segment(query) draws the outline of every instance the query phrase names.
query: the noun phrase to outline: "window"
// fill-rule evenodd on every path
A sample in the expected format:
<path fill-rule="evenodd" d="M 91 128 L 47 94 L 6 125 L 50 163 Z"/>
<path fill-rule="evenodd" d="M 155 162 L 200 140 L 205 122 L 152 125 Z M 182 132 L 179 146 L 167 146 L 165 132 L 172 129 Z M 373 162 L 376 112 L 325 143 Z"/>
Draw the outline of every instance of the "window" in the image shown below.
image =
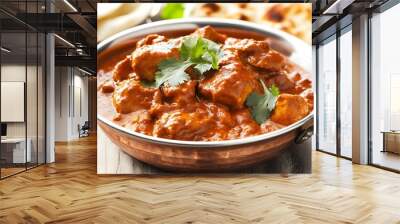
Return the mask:
<path fill-rule="evenodd" d="M 1 94 L 0 101 L 2 136 L 0 147 L 0 179 L 18 173 L 45 163 L 45 59 L 46 57 L 45 46 L 46 41 L 45 34 L 29 26 L 7 14 L 0 12 L 0 17 L 8 23 L 0 23 L 0 83 Z M 24 16 L 24 13 L 33 13 L 40 12 L 43 1 L 25 2 L 7 1 L 9 2 L 1 2 L 0 6 L 17 6 L 21 11 L 19 16 Z"/>
<path fill-rule="evenodd" d="M 345 157 L 352 158 L 352 34 L 351 25 L 342 31 L 340 38 L 340 154 Z"/>
<path fill-rule="evenodd" d="M 400 21 L 400 5 L 397 5 L 379 14 L 375 14 L 371 19 L 371 95 L 370 99 L 371 109 L 370 113 L 371 127 L 370 134 L 372 143 L 371 162 L 376 165 L 382 166 L 400 171 L 400 144 L 400 134 L 392 133 L 392 131 L 400 131 L 400 102 L 399 98 L 400 94 L 400 64 L 398 58 L 398 52 L 400 52 L 400 46 L 398 42 L 400 38 L 400 33 L 393 27 L 398 27 L 398 21 Z M 384 138 L 390 135 L 394 135 L 390 139 Z M 386 146 L 390 146 L 386 144 L 391 144 L 390 148 Z"/>
<path fill-rule="evenodd" d="M 318 91 L 318 112 L 317 116 L 318 122 L 318 143 L 317 147 L 320 150 L 332 153 L 336 153 L 336 114 L 336 75 L 336 35 L 330 38 L 318 48 Z"/>

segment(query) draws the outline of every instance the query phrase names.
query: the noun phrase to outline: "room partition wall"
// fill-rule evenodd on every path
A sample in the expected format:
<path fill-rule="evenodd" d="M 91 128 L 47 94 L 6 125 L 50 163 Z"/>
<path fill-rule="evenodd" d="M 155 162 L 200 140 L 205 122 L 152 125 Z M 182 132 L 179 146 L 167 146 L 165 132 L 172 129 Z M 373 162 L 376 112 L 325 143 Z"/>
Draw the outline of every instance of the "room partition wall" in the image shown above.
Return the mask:
<path fill-rule="evenodd" d="M 2 179 L 15 174 L 45 163 L 46 159 L 45 146 L 45 101 L 45 66 L 46 52 L 45 47 L 46 43 L 45 34 L 23 22 L 25 16 L 29 13 L 37 13 L 43 10 L 43 1 L 2 1 L 0 4 L 0 45 L 1 49 L 0 64 L 0 79 L 1 83 L 0 88 L 1 92 L 0 103 L 1 138 L 0 151 L 0 178 Z M 11 13 L 4 8 L 14 7 L 16 11 Z"/>

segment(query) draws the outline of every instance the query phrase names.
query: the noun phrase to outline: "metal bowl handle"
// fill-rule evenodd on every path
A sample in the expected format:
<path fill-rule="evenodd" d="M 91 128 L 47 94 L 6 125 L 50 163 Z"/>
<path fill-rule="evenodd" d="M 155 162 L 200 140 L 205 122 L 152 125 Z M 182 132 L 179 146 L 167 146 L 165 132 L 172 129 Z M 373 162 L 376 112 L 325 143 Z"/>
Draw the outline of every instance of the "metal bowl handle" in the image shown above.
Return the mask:
<path fill-rule="evenodd" d="M 295 139 L 295 143 L 298 144 L 300 144 L 306 141 L 310 138 L 311 138 L 314 133 L 314 119 L 309 119 L 301 128 L 300 132 Z"/>

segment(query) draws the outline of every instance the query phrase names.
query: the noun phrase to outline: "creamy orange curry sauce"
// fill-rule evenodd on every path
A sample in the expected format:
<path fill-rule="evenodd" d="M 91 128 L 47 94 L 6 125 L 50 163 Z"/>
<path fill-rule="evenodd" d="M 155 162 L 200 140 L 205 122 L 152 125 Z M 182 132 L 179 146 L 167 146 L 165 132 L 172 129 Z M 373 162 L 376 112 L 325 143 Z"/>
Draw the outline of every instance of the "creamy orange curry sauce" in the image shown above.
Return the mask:
<path fill-rule="evenodd" d="M 213 141 L 237 139 L 269 132 L 285 127 L 307 116 L 313 109 L 313 99 L 312 84 L 308 74 L 291 62 L 284 55 L 270 47 L 267 39 L 239 38 L 219 32 L 208 26 L 196 30 L 188 35 L 167 36 L 152 34 L 99 58 L 98 85 L 98 113 L 121 126 L 139 133 L 169 139 L 203 141 Z M 196 63 L 177 69 L 166 62 L 179 62 L 183 56 L 183 43 L 187 37 L 201 37 L 203 43 L 208 43 L 218 50 L 219 56 L 215 56 L 211 49 L 209 53 L 219 59 L 213 65 L 205 63 L 203 69 L 197 69 Z M 165 81 L 170 75 L 180 80 L 176 83 Z M 196 55 L 202 60 L 209 60 L 202 55 Z M 250 99 L 253 93 L 255 99 Z M 175 74 L 168 74 L 171 70 Z"/>

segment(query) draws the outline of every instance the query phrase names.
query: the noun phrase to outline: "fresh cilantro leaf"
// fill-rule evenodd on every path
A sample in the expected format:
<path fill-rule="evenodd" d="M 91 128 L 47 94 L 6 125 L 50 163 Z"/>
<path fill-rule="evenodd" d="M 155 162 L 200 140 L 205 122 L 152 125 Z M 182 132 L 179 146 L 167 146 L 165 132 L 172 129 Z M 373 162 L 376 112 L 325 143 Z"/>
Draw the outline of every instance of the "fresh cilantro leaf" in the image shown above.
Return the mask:
<path fill-rule="evenodd" d="M 220 45 L 208 39 L 202 38 L 202 41 L 203 39 L 205 43 L 209 52 L 213 52 L 218 53 L 222 52 L 220 50 Z"/>
<path fill-rule="evenodd" d="M 198 65 L 198 66 L 193 67 L 201 74 L 211 69 L 211 68 L 217 70 L 219 61 L 222 56 L 220 45 L 210 40 L 203 38 L 199 36 L 189 36 L 184 38 L 181 48 L 181 58 L 188 60 Z"/>
<path fill-rule="evenodd" d="M 201 58 L 205 61 L 209 63 L 210 63 L 211 67 L 216 70 L 219 68 L 218 65 L 218 58 L 215 53 L 210 51 L 211 52 L 205 52 L 202 56 Z"/>
<path fill-rule="evenodd" d="M 181 58 L 185 60 L 190 60 L 196 63 L 208 63 L 212 64 L 212 69 L 218 69 L 218 62 L 222 55 L 219 45 L 212 41 L 198 36 L 188 36 L 184 37 L 180 51 Z"/>
<path fill-rule="evenodd" d="M 202 64 L 198 64 L 194 66 L 195 69 L 201 74 L 202 74 L 210 70 L 211 70 L 212 67 L 213 69 L 212 64 L 206 63 L 200 63 Z"/>
<path fill-rule="evenodd" d="M 277 86 L 273 85 L 269 88 L 271 89 L 269 89 L 273 96 L 278 96 L 280 94 L 279 89 Z"/>
<path fill-rule="evenodd" d="M 155 76 L 155 87 L 159 87 L 164 83 L 168 82 L 167 83 L 172 86 L 176 86 L 185 82 L 186 81 L 190 80 L 190 76 L 185 72 L 186 69 L 192 65 L 193 65 L 193 63 L 185 61 L 181 61 L 176 59 L 169 59 L 161 62 L 158 67 L 159 69 Z"/>
<path fill-rule="evenodd" d="M 170 19 L 181 18 L 183 17 L 185 8 L 183 3 L 168 3 L 162 8 L 160 16 L 163 19 Z"/>
<path fill-rule="evenodd" d="M 184 71 L 188 68 L 192 66 L 201 76 L 206 72 L 212 69 L 218 69 L 218 65 L 219 61 L 222 56 L 222 53 L 219 45 L 207 39 L 203 38 L 199 36 L 188 36 L 184 37 L 182 43 L 180 47 L 180 59 L 168 59 L 161 62 L 158 66 L 158 70 L 155 76 L 155 81 L 153 84 L 145 83 L 146 86 L 151 86 L 160 87 L 164 82 L 171 86 L 175 86 L 180 84 L 186 81 L 190 80 L 190 76 Z"/>
<path fill-rule="evenodd" d="M 269 117 L 271 113 L 274 109 L 276 104 L 276 101 L 280 93 L 279 92 L 279 88 L 274 85 L 273 85 L 269 88 L 267 88 L 262 80 L 260 80 L 261 83 L 263 87 L 264 93 L 265 94 L 261 95 L 255 92 L 252 92 L 246 100 L 246 104 L 250 109 L 253 119 L 259 124 L 261 124 L 265 122 Z"/>
<path fill-rule="evenodd" d="M 193 56 L 194 55 L 194 51 L 196 51 L 195 49 L 197 48 L 198 38 L 194 36 L 188 36 L 183 38 L 182 44 L 180 48 L 180 55 L 182 59 L 187 59 Z"/>

